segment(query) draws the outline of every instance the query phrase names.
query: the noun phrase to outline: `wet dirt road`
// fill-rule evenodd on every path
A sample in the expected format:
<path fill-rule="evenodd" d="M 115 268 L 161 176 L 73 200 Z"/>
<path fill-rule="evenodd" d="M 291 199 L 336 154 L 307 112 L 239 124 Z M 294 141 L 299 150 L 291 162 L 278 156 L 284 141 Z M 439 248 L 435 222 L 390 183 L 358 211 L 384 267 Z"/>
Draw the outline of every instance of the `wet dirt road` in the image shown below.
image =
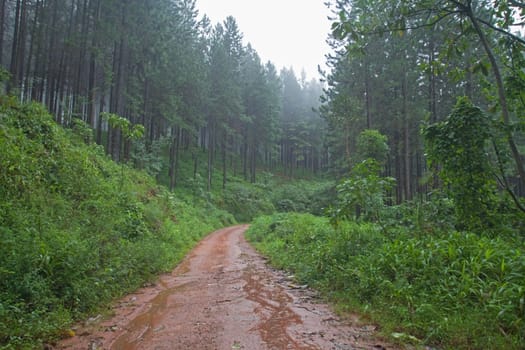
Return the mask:
<path fill-rule="evenodd" d="M 168 349 L 224 350 L 237 349 L 261 350 L 266 349 L 394 349 L 379 340 L 374 340 L 374 326 L 352 325 L 350 320 L 342 321 L 317 299 L 315 293 L 304 286 L 298 286 L 286 275 L 267 266 L 265 262 L 244 239 L 243 234 L 248 226 L 241 225 L 216 231 L 203 240 L 172 273 L 161 276 L 156 284 L 141 289 L 117 302 L 112 311 L 112 317 L 105 319 L 95 317 L 76 329 L 76 335 L 57 344 L 56 349 L 120 350 L 151 349 L 155 350 Z"/>

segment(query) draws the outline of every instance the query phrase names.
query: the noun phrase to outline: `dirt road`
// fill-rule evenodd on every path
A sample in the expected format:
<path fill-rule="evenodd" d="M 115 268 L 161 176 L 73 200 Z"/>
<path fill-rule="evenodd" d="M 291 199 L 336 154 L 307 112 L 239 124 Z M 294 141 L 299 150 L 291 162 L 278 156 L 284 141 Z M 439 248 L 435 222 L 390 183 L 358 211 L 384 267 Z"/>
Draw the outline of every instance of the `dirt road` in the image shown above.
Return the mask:
<path fill-rule="evenodd" d="M 352 326 L 350 321 L 343 322 L 318 301 L 314 292 L 302 286 L 297 286 L 288 276 L 267 266 L 264 259 L 249 246 L 242 235 L 248 226 L 236 226 L 214 232 L 200 243 L 172 273 L 161 276 L 155 285 L 143 288 L 116 303 L 111 318 L 106 319 L 96 318 L 89 320 L 76 330 L 76 336 L 65 340 L 57 345 L 56 349 L 112 349 L 117 350 L 152 349 L 156 350 L 167 349 L 223 350 L 240 349 L 256 350 L 271 349 L 393 349 L 380 341 L 373 339 L 374 326 Z"/>

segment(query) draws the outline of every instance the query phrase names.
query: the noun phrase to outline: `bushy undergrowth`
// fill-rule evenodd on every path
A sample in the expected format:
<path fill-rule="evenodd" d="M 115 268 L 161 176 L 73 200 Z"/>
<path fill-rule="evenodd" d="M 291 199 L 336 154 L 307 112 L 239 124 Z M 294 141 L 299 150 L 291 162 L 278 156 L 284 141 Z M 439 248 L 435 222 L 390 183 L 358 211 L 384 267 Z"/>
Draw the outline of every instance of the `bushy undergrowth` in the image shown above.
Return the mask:
<path fill-rule="evenodd" d="M 7 349 L 35 348 L 44 342 L 54 338 L 74 320 L 95 310 L 113 298 L 142 285 L 157 273 L 170 269 L 203 235 L 224 224 L 233 221 L 230 215 L 216 209 L 199 207 L 187 199 L 175 196 L 159 186 L 147 175 L 116 164 L 108 159 L 100 147 L 84 144 L 85 135 L 78 136 L 57 126 L 41 105 L 35 104 L 20 104 L 13 99 L 3 96 L 0 103 L 0 348 Z"/>
<path fill-rule="evenodd" d="M 274 185 L 272 185 L 271 200 L 278 212 L 292 212 L 309 213 L 317 215 L 323 215 L 328 207 L 330 206 L 335 192 L 335 184 L 331 181 L 322 181 L 318 179 L 314 181 L 300 180 L 280 182 L 273 180 Z"/>
<path fill-rule="evenodd" d="M 269 198 L 268 192 L 269 190 L 268 186 L 259 183 L 257 184 L 252 184 L 241 182 L 230 182 L 227 185 L 220 198 L 218 205 L 234 215 L 238 222 L 249 222 L 254 218 L 261 215 L 267 215 L 275 212 L 275 208 Z"/>
<path fill-rule="evenodd" d="M 255 218 L 262 215 L 267 215 L 276 212 L 297 212 L 310 213 L 321 215 L 329 205 L 333 183 L 328 181 L 289 180 L 285 181 L 274 178 L 270 175 L 269 175 L 260 182 L 253 184 L 242 181 L 232 181 L 227 184 L 226 188 L 220 195 L 220 201 L 216 201 L 218 206 L 235 215 L 238 222 L 249 222 Z"/>
<path fill-rule="evenodd" d="M 278 214 L 257 219 L 248 232 L 248 237 L 275 265 L 292 270 L 298 279 L 323 290 L 326 294 L 344 306 L 367 313 L 382 325 L 384 332 L 406 341 L 452 349 L 522 349 L 525 344 L 525 250 L 522 240 L 491 238 L 468 233 L 451 232 L 415 237 L 405 232 L 397 233 L 395 237 L 386 236 L 378 226 L 364 223 L 342 222 L 334 229 L 326 219 L 304 214 Z"/>

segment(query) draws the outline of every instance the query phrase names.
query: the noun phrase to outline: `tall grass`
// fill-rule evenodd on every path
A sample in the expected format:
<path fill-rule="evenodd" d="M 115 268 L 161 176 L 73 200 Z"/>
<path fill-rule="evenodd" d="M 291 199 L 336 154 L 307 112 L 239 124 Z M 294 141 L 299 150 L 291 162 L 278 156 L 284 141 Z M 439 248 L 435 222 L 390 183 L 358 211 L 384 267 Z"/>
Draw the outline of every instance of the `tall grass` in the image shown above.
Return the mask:
<path fill-rule="evenodd" d="M 394 237 L 384 235 L 378 226 L 343 221 L 337 229 L 329 225 L 326 219 L 303 214 L 280 214 L 257 219 L 248 232 L 248 237 L 275 265 L 289 269 L 303 282 L 317 287 L 343 307 L 367 313 L 381 325 L 384 333 L 418 344 L 425 344 L 451 349 L 522 349 L 525 345 L 525 259 L 523 242 L 517 239 L 491 238 L 464 232 L 454 232 L 416 237 L 408 232 L 400 232 Z"/>

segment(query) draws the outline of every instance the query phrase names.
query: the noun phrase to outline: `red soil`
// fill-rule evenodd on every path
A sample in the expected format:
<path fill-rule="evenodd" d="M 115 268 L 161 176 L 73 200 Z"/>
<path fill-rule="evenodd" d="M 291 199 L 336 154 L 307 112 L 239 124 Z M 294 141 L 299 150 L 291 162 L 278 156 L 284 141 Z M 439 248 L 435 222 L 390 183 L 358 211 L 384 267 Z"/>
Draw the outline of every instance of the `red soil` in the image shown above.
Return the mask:
<path fill-rule="evenodd" d="M 214 232 L 201 242 L 171 274 L 162 275 L 155 285 L 143 288 L 115 303 L 110 319 L 90 319 L 76 329 L 76 336 L 62 341 L 57 345 L 56 349 L 111 349 L 115 350 L 170 349 L 220 350 L 243 349 L 255 350 L 272 349 L 394 349 L 374 338 L 374 326 L 352 325 L 351 320 L 341 320 L 316 298 L 316 293 L 303 286 L 296 286 L 289 276 L 268 266 L 263 258 L 245 241 L 243 234 L 248 226 L 236 226 Z"/>

